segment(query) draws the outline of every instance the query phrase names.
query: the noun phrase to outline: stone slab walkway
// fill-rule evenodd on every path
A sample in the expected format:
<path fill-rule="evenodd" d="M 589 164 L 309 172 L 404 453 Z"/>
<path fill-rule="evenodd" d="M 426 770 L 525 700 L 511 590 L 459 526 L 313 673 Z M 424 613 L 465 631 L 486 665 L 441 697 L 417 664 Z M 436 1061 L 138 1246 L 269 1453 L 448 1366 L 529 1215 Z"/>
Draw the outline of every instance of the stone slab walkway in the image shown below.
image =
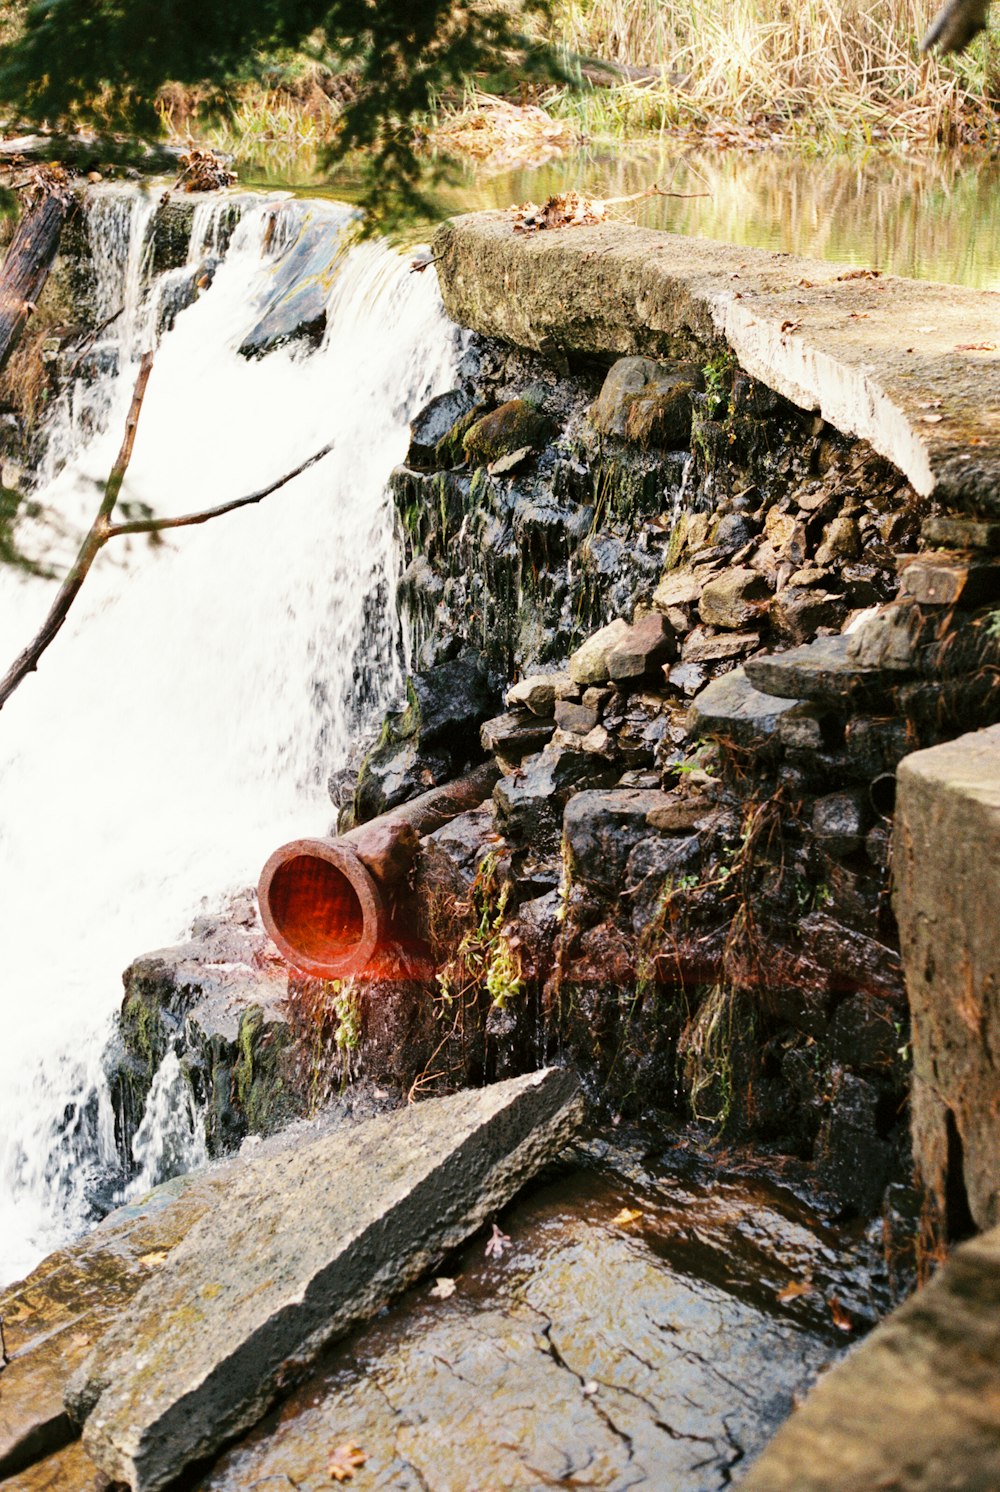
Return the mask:
<path fill-rule="evenodd" d="M 725 340 L 747 372 L 806 410 L 814 410 L 841 431 L 863 438 L 904 472 L 918 493 L 989 514 L 1000 513 L 1000 294 L 878 275 L 831 263 L 716 243 L 618 223 L 516 234 L 510 212 L 486 212 L 455 218 L 440 228 L 433 243 L 446 312 L 462 326 L 536 350 L 675 357 L 703 353 Z"/>

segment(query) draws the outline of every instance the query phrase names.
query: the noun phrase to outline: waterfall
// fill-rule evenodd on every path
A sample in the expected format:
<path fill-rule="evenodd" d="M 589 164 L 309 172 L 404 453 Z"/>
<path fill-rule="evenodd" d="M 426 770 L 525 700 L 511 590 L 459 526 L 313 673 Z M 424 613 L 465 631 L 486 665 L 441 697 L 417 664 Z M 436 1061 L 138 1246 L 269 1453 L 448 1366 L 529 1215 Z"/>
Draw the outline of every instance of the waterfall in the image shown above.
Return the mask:
<path fill-rule="evenodd" d="M 396 559 L 385 477 L 405 452 L 407 420 L 423 401 L 450 384 L 456 353 L 431 275 L 410 275 L 408 262 L 380 243 L 337 248 L 349 213 L 337 204 L 284 202 L 276 234 L 272 201 L 259 197 L 225 203 L 196 210 L 187 267 L 154 275 L 149 250 L 153 200 L 137 189 L 99 190 L 89 204 L 87 228 L 96 247 L 99 317 L 121 311 L 103 333 L 102 375 L 68 388 L 52 412 L 36 497 L 49 515 L 23 542 L 65 563 L 88 524 L 117 451 L 142 349 L 159 338 L 123 499 L 171 516 L 255 491 L 334 439 L 334 452 L 266 501 L 204 526 L 167 534 L 161 544 L 118 539 L 101 554 L 62 633 L 0 715 L 0 901 L 5 951 L 0 1014 L 0 1283 L 10 1280 L 93 1220 L 92 1191 L 116 1163 L 112 1112 L 100 1060 L 121 996 L 121 971 L 135 955 L 182 938 L 195 911 L 254 881 L 271 848 L 291 836 L 325 830 L 333 814 L 323 788 L 330 769 L 342 763 L 363 712 L 373 717 L 398 686 L 398 637 L 391 598 Z M 279 284 L 282 258 L 306 223 L 327 233 L 331 249 L 326 330 L 318 347 L 287 346 L 250 361 L 237 350 Z M 146 1181 L 199 1155 L 198 1123 L 177 1112 L 176 1073 L 164 1069 L 153 1088 L 136 1157 Z M 6 572 L 0 592 L 2 666 L 30 639 L 52 600 L 53 582 Z M 164 319 L 164 298 L 207 257 L 213 265 L 193 303 Z"/>

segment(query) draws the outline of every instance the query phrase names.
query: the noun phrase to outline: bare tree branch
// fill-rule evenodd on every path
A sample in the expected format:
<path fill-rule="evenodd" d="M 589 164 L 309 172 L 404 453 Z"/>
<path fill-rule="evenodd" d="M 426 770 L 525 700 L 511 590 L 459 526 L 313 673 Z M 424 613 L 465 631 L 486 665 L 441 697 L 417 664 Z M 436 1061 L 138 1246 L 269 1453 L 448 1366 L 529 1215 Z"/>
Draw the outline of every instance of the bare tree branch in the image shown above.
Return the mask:
<path fill-rule="evenodd" d="M 176 518 L 151 518 L 114 524 L 110 520 L 118 499 L 131 458 L 139 416 L 152 366 L 152 352 L 143 355 L 131 402 L 122 446 L 107 481 L 99 510 L 59 591 L 42 626 L 31 642 L 18 656 L 0 682 L 0 710 L 27 675 L 36 670 L 41 656 L 58 634 L 98 554 L 111 538 L 129 534 L 157 533 L 167 529 L 193 526 L 260 501 L 282 487 L 320 460 L 332 450 L 333 442 L 329 443 L 296 468 L 259 491 L 209 509 Z"/>
<path fill-rule="evenodd" d="M 108 479 L 97 516 L 84 539 L 76 558 L 59 591 L 42 626 L 34 638 L 15 660 L 0 683 L 0 710 L 25 677 L 37 668 L 39 659 L 60 631 L 96 557 L 107 540 L 110 514 L 114 509 L 132 453 L 139 414 L 152 365 L 152 353 L 146 353 L 142 360 L 130 407 L 122 446 Z"/>
<path fill-rule="evenodd" d="M 107 538 L 133 534 L 158 533 L 166 530 L 194 526 L 239 509 L 259 502 L 301 474 L 329 454 L 335 446 L 331 441 L 296 468 L 255 493 L 211 508 L 172 518 L 149 518 L 129 521 L 109 526 Z"/>

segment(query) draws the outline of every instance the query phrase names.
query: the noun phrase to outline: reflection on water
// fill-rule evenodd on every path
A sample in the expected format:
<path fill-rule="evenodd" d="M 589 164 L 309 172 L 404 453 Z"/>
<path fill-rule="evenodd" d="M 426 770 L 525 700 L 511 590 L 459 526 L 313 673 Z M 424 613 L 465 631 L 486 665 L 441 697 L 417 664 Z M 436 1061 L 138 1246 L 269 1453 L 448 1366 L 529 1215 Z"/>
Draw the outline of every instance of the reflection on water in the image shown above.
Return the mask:
<path fill-rule="evenodd" d="M 808 158 L 778 151 L 750 155 L 727 152 L 673 151 L 655 148 L 626 151 L 593 149 L 529 170 L 504 170 L 489 175 L 480 167 L 463 169 L 458 180 L 435 194 L 440 215 L 505 206 L 573 188 L 603 198 L 627 195 L 657 182 L 676 192 L 707 192 L 705 197 L 687 200 L 660 198 L 619 208 L 623 219 L 687 234 L 805 255 L 848 261 L 906 276 L 1000 290 L 1000 161 L 945 153 L 920 157 L 889 156 Z M 317 193 L 315 176 L 306 181 L 292 158 L 242 172 L 244 179 L 275 185 L 281 177 Z M 343 171 L 318 190 L 343 197 L 352 195 L 351 173 Z"/>

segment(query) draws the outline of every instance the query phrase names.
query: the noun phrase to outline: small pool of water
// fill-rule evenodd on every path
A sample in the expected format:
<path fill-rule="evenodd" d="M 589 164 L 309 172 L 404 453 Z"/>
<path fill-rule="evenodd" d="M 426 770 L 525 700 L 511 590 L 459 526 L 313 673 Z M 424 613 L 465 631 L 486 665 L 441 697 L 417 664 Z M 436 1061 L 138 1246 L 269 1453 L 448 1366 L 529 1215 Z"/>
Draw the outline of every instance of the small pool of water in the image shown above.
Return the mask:
<path fill-rule="evenodd" d="M 907 276 L 1000 291 L 1000 161 L 950 152 L 912 157 L 872 153 L 864 158 L 835 157 L 813 158 L 778 150 L 755 154 L 653 147 L 628 150 L 594 148 L 530 169 L 463 168 L 452 183 L 437 189 L 433 200 L 440 215 L 502 207 L 572 189 L 605 199 L 638 192 L 656 183 L 673 192 L 706 194 L 687 198 L 657 198 L 613 208 L 623 220 L 700 237 L 847 262 Z M 243 185 L 285 185 L 309 193 L 351 198 L 357 182 L 348 169 L 323 182 L 299 157 L 289 155 L 240 170 Z"/>

